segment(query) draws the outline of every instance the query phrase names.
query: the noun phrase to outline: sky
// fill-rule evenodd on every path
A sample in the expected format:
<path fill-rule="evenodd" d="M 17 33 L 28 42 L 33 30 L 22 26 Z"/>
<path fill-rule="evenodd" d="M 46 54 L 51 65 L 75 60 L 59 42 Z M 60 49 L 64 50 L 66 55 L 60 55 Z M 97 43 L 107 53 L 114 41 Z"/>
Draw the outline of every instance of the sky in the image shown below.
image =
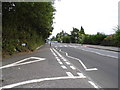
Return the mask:
<path fill-rule="evenodd" d="M 118 3 L 120 0 L 55 0 L 54 5 L 54 6 L 56 10 L 54 17 L 55 17 L 53 25 L 54 29 L 52 33 L 51 37 L 55 35 L 63 30 L 68 33 L 70 34 L 70 30 L 71 32 L 73 27 L 76 28 L 80 29 L 82 25 L 86 34 L 97 34 L 95 33 L 99 32 L 107 34 L 113 34 L 114 32 L 114 30 L 113 30 L 118 24 Z"/>

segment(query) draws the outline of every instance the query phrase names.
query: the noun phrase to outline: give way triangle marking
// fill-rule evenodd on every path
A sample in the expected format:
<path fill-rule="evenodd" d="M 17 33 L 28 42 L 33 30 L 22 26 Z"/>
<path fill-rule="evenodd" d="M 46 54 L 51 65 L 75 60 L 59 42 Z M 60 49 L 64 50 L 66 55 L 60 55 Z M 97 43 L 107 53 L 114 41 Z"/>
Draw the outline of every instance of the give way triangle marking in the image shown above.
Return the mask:
<path fill-rule="evenodd" d="M 28 57 L 30 58 L 26 58 L 22 60 L 15 62 L 11 64 L 10 64 L 0 67 L 0 69 L 7 68 L 15 66 L 23 65 L 32 63 L 42 61 L 47 59 L 45 58 L 33 57 Z M 27 61 L 31 59 L 32 59 L 31 61 Z M 37 60 L 32 60 L 35 59 Z"/>

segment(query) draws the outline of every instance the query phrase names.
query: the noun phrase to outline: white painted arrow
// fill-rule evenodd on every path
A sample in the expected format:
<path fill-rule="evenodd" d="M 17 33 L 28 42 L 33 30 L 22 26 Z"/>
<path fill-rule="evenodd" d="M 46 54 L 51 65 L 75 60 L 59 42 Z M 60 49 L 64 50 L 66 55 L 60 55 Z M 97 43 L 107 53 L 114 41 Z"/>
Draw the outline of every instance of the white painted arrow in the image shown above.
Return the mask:
<path fill-rule="evenodd" d="M 3 69 L 3 68 L 9 68 L 9 67 L 18 66 L 18 65 L 30 64 L 30 63 L 39 62 L 40 61 L 46 60 L 45 58 L 39 58 L 39 57 L 29 57 L 29 58 L 25 58 L 25 59 L 16 62 L 11 64 L 10 64 L 0 67 L 0 69 Z M 37 60 L 28 61 L 28 60 L 30 60 L 30 59 L 37 59 Z M 28 62 L 24 62 L 24 61 L 28 61 Z M 22 63 L 23 62 L 23 63 Z"/>

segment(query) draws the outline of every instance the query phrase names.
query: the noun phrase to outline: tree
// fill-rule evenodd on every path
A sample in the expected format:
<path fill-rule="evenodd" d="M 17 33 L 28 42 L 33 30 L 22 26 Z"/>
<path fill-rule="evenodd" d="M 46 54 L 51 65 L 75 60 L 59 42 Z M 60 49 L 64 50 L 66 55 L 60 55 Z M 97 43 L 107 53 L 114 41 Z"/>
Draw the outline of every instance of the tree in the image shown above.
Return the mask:
<path fill-rule="evenodd" d="M 82 34 L 85 34 L 83 27 L 81 26 L 80 32 L 78 33 Z"/>
<path fill-rule="evenodd" d="M 118 27 L 115 32 L 114 37 L 115 46 L 116 46 L 120 47 L 120 28 Z"/>
<path fill-rule="evenodd" d="M 70 43 L 70 35 L 66 33 L 65 32 L 65 36 L 63 38 L 63 43 Z"/>
<path fill-rule="evenodd" d="M 24 49 L 21 46 L 22 43 L 27 43 L 27 47 L 25 47 L 31 50 L 32 50 L 36 49 L 34 48 L 44 43 L 45 41 L 49 36 L 53 29 L 52 25 L 54 16 L 53 18 L 54 13 L 53 13 L 55 10 L 52 4 L 52 2 L 18 2 L 3 2 L 2 5 L 2 10 L 3 18 L 2 16 L 3 22 L 2 26 L 3 28 L 3 47 L 3 51 L 11 52 L 12 53 L 16 48 L 18 51 L 22 51 Z"/>
<path fill-rule="evenodd" d="M 73 27 L 73 31 L 71 31 L 71 42 L 74 43 L 78 43 L 79 31 L 79 29 Z"/>

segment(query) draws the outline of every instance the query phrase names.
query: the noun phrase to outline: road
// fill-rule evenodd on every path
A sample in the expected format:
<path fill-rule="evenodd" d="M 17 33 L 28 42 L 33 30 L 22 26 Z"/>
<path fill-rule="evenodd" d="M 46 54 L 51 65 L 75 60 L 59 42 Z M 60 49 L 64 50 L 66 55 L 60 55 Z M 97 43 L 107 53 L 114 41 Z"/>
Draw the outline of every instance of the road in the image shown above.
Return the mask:
<path fill-rule="evenodd" d="M 3 60 L 3 65 L 0 69 L 2 69 L 2 77 L 4 81 L 3 82 L 1 88 L 97 88 L 95 89 L 104 88 L 118 88 L 118 53 L 116 52 L 91 48 L 90 48 L 76 44 L 70 44 L 52 43 L 51 47 L 47 44 L 39 48 L 39 49 L 32 53 L 24 55 L 19 56 L 15 56 L 11 58 Z"/>

